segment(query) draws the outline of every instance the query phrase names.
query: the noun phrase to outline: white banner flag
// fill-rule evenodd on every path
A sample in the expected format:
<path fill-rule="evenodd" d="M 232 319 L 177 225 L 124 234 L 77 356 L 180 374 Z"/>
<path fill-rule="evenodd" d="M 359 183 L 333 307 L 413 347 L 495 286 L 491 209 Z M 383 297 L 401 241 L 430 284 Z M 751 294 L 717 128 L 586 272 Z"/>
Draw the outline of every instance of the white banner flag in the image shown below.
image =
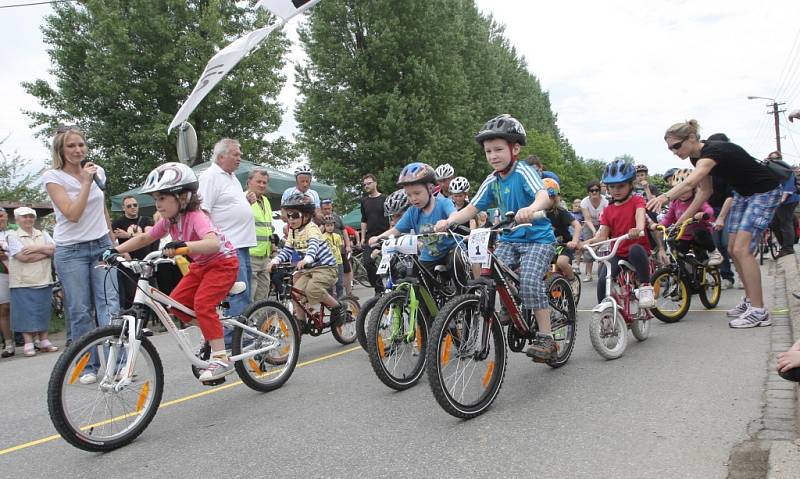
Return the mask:
<path fill-rule="evenodd" d="M 264 8 L 268 10 L 276 16 L 282 19 L 284 23 L 293 17 L 312 7 L 321 0 L 262 0 L 255 6 L 258 8 Z"/>
<path fill-rule="evenodd" d="M 247 55 L 258 47 L 271 32 L 285 24 L 287 20 L 310 8 L 321 0 L 263 0 L 256 6 L 268 10 L 281 19 L 278 23 L 251 32 L 237 39 L 220 51 L 210 60 L 193 91 L 178 111 L 168 128 L 168 133 L 175 127 L 186 121 L 191 114 L 210 91 L 221 81 L 223 77 Z"/>

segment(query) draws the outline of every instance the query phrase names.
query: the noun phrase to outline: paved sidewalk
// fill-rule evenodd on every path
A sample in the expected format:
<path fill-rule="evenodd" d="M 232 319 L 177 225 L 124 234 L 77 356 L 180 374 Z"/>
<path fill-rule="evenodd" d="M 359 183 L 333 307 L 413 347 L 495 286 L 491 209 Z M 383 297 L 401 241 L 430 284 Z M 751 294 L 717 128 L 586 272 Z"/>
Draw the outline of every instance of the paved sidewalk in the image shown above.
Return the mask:
<path fill-rule="evenodd" d="M 800 290 L 800 255 L 796 254 L 784 257 L 770 265 L 769 272 L 764 281 L 765 291 L 771 291 L 771 306 L 773 322 L 771 333 L 771 346 L 767 366 L 767 378 L 765 382 L 763 415 L 758 432 L 753 437 L 760 440 L 761 446 L 769 451 L 767 478 L 786 479 L 800 477 L 800 440 L 798 434 L 800 404 L 798 404 L 798 392 L 796 383 L 783 380 L 775 371 L 775 355 L 788 349 L 800 336 L 800 302 L 791 295 L 792 291 Z"/>

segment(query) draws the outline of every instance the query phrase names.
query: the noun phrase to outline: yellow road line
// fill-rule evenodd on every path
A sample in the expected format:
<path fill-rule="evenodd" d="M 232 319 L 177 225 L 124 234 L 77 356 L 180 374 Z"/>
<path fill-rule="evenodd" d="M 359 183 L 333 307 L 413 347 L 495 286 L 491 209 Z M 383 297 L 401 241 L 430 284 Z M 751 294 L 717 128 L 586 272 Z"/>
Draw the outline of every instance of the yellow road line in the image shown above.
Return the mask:
<path fill-rule="evenodd" d="M 160 403 L 159 410 L 164 408 L 223 391 L 242 384 L 241 380 L 235 382 L 197 393 L 185 396 L 169 401 Z M 56 434 L 0 450 L 0 456 L 55 440 L 60 439 L 61 435 Z M 341 351 L 299 363 L 296 365 L 296 369 L 338 357 L 360 349 L 360 345 Z M 109 422 L 123 419 L 134 412 L 111 419 L 96 424 L 87 426 L 80 429 L 85 429 Z"/>
<path fill-rule="evenodd" d="M 714 309 L 710 310 L 704 309 L 691 309 L 687 311 L 687 313 L 696 312 L 718 313 L 724 313 L 727 311 L 725 310 L 718 310 Z M 577 310 L 577 312 L 590 312 L 593 310 Z"/>

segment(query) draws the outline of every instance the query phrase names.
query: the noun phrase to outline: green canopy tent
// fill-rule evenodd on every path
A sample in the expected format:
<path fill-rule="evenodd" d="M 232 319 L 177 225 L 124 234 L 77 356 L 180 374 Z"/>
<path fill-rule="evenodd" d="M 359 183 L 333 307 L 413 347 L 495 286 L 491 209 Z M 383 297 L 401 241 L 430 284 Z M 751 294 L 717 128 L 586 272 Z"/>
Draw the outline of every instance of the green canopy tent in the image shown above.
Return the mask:
<path fill-rule="evenodd" d="M 342 220 L 345 225 L 350 226 L 356 229 L 356 230 L 360 230 L 361 220 L 361 214 L 360 205 L 348 213 L 342 216 Z"/>
<path fill-rule="evenodd" d="M 243 159 L 235 173 L 244 190 L 249 172 L 255 167 L 266 170 L 270 177 L 267 195 L 274 210 L 279 209 L 281 195 L 287 188 L 295 186 L 295 179 L 293 174 L 272 168 L 254 164 Z M 128 196 L 134 196 L 138 201 L 141 213 L 152 213 L 155 207 L 152 197 L 148 194 L 139 194 L 139 187 L 112 197 L 112 212 L 123 212 L 122 203 L 123 199 Z M 332 198 L 335 194 L 335 187 L 312 181 L 311 187 L 319 194 L 320 198 Z M 210 161 L 195 166 L 191 169 L 199 176 L 211 165 Z"/>

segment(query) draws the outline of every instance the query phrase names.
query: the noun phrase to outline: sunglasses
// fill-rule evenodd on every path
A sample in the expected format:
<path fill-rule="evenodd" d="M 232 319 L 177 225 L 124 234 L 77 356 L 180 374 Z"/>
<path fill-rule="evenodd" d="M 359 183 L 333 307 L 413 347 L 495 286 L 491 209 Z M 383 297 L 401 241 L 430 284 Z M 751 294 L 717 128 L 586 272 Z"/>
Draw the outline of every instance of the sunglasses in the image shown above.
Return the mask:
<path fill-rule="evenodd" d="M 129 204 L 124 206 L 126 207 L 124 208 L 135 208 L 139 206 L 138 204 Z"/>
<path fill-rule="evenodd" d="M 591 193 L 600 192 L 600 189 L 598 188 L 593 188 L 588 190 Z"/>
<path fill-rule="evenodd" d="M 297 219 L 301 218 L 302 214 L 298 212 L 290 212 L 286 214 L 286 215 L 288 219 Z"/>
<path fill-rule="evenodd" d="M 675 151 L 679 150 L 682 146 L 685 140 L 681 140 L 680 142 L 675 143 L 671 145 L 669 145 L 669 149 L 673 151 Z"/>

